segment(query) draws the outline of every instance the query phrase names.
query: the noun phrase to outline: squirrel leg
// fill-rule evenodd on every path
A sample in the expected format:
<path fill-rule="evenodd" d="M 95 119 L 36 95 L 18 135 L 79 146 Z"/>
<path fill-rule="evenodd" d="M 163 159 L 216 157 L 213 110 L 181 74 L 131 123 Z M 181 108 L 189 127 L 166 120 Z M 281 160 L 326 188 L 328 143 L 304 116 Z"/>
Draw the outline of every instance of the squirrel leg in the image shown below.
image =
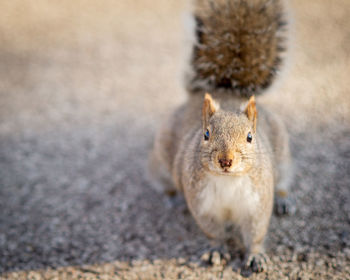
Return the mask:
<path fill-rule="evenodd" d="M 179 195 L 178 191 L 175 187 L 170 176 L 170 175 L 158 154 L 153 150 L 149 158 L 148 173 L 148 177 L 150 184 L 152 188 L 161 193 L 165 194 L 164 198 L 164 202 L 167 208 L 173 208 L 182 207 L 186 204 L 184 200 L 183 196 Z"/>
<path fill-rule="evenodd" d="M 213 265 L 219 264 L 223 262 L 227 263 L 233 260 L 235 260 L 238 256 L 241 260 L 245 250 L 242 242 L 242 238 L 238 228 L 231 224 L 230 223 L 225 225 L 220 224 L 206 223 L 206 230 L 203 230 L 206 235 L 210 238 L 215 238 L 210 240 L 211 249 L 202 255 L 201 260 L 206 263 Z M 207 233 L 208 229 L 211 229 L 211 234 Z"/>
<path fill-rule="evenodd" d="M 279 216 L 284 215 L 293 215 L 296 211 L 296 203 L 294 198 L 290 194 L 289 190 L 292 182 L 293 176 L 293 171 L 290 162 L 284 162 L 279 165 L 279 177 L 275 189 L 275 193 L 274 210 L 275 214 Z"/>
<path fill-rule="evenodd" d="M 172 197 L 176 196 L 177 192 L 177 191 L 172 181 L 170 174 L 167 169 L 165 164 L 162 161 L 159 155 L 156 150 L 153 150 L 150 155 L 149 157 L 148 168 L 148 178 L 151 184 L 151 185 L 156 191 L 165 193 L 167 196 Z"/>
<path fill-rule="evenodd" d="M 245 257 L 241 271 L 242 276 L 247 277 L 253 273 L 258 273 L 266 270 L 267 265 L 268 257 L 264 252 L 264 239 L 267 231 L 268 223 L 269 219 L 265 219 L 258 221 L 254 221 L 249 225 L 244 226 L 242 229 L 242 234 L 244 242 L 246 249 Z"/>
<path fill-rule="evenodd" d="M 212 265 L 219 265 L 223 261 L 227 263 L 231 258 L 231 257 L 224 243 L 225 231 L 224 227 L 219 223 L 215 221 L 212 217 L 204 216 L 197 216 L 195 213 L 194 216 L 199 226 L 210 241 L 210 249 L 205 249 L 205 251 L 201 253 L 201 258 L 200 256 L 201 261 L 207 264 Z"/>

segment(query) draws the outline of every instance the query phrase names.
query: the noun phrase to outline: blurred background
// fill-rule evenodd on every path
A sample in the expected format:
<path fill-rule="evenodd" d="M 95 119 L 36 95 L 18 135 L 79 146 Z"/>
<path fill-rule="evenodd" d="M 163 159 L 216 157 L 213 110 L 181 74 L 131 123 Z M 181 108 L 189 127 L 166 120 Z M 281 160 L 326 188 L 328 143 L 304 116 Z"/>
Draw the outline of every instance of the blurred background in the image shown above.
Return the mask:
<path fill-rule="evenodd" d="M 0 2 L 0 273 L 81 265 L 140 260 L 160 260 L 160 266 L 148 265 L 151 271 L 157 271 L 173 258 L 184 258 L 190 262 L 197 262 L 202 252 L 209 248 L 209 243 L 184 208 L 168 209 L 161 195 L 151 190 L 145 176 L 147 157 L 156 129 L 171 110 L 185 100 L 186 96 L 181 84 L 181 68 L 183 64 L 184 41 L 182 17 L 187 8 L 187 1 L 136 0 L 132 1 L 75 1 L 13 0 Z M 293 26 L 293 42 L 289 71 L 276 89 L 258 100 L 281 115 L 291 134 L 291 142 L 297 173 L 293 190 L 299 209 L 295 216 L 282 219 L 273 217 L 268 242 L 268 251 L 273 264 L 273 273 L 305 273 L 321 275 L 344 275 L 349 272 L 350 262 L 350 55 L 350 2 L 345 0 L 302 1 L 294 0 L 289 2 L 294 16 Z M 132 271 L 136 264 L 127 263 L 125 270 Z M 174 262 L 174 270 L 180 265 Z"/>

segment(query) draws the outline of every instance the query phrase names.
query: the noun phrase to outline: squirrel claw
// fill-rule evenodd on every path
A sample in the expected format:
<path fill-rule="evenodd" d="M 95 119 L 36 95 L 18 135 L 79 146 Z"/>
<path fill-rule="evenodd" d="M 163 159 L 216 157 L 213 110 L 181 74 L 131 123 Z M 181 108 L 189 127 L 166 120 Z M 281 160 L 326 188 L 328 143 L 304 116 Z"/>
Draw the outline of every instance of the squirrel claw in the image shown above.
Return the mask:
<path fill-rule="evenodd" d="M 245 263 L 244 267 L 241 270 L 241 275 L 244 277 L 248 277 L 253 273 L 259 273 L 267 270 L 267 263 L 268 259 L 267 255 L 263 253 L 258 253 L 260 254 L 255 254 L 248 257 L 248 259 Z"/>
<path fill-rule="evenodd" d="M 275 202 L 274 211 L 277 216 L 289 215 L 293 215 L 296 211 L 296 203 L 294 199 L 290 197 L 276 197 Z"/>

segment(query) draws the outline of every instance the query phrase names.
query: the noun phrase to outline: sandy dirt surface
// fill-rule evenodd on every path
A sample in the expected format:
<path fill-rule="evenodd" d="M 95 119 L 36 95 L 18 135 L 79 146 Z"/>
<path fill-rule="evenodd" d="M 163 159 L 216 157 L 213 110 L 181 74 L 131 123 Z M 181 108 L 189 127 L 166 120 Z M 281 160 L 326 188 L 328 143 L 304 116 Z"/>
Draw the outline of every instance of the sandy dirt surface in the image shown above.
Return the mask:
<path fill-rule="evenodd" d="M 185 10 L 185 2 L 156 0 L 122 1 L 28 1 L 13 0 L 0 2 L 0 279 L 135 279 L 238 279 L 242 278 L 222 261 L 211 267 L 200 263 L 200 256 L 211 246 L 184 207 L 170 208 L 161 195 L 151 189 L 145 175 L 146 164 L 154 133 L 164 117 L 187 97 L 180 84 L 182 57 L 182 14 Z M 350 279 L 350 16 L 350 2 L 346 0 L 309 1 L 295 0 L 290 2 L 294 15 L 294 44 L 290 70 L 279 87 L 259 100 L 281 115 L 290 131 L 292 150 L 295 158 L 296 176 L 292 189 L 297 200 L 298 210 L 294 216 L 283 218 L 272 217 L 267 243 L 267 250 L 270 260 L 267 271 L 258 275 L 253 275 L 251 279 Z"/>

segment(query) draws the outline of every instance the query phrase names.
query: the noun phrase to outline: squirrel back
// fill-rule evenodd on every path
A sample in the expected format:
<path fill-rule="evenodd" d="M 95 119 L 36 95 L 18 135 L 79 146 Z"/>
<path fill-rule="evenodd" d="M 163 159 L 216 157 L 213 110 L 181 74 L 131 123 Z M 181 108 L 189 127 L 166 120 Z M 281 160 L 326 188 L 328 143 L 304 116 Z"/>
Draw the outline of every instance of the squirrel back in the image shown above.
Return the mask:
<path fill-rule="evenodd" d="M 287 22 L 282 0 L 194 0 L 193 16 L 195 23 L 195 38 L 191 52 L 189 70 L 186 74 L 185 81 L 187 90 L 191 93 L 202 92 L 215 92 L 220 91 L 231 92 L 236 96 L 247 97 L 258 95 L 271 85 L 282 65 L 288 37 L 286 25 Z"/>

